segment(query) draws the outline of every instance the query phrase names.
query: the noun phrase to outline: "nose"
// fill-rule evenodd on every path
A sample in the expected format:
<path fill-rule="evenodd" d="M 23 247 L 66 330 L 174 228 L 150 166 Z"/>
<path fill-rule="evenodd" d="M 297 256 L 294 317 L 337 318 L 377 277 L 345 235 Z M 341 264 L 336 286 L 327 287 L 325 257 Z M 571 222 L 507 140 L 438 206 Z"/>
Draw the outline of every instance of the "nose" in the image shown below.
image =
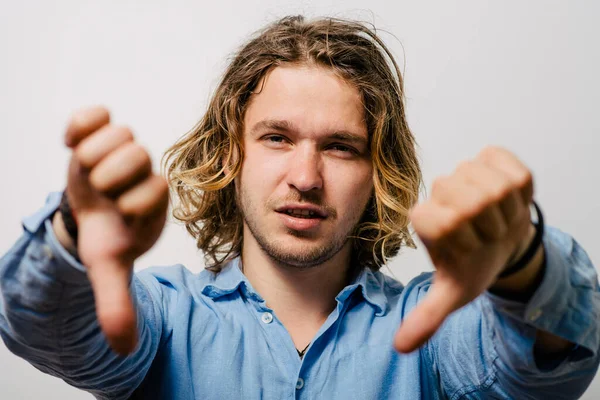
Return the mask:
<path fill-rule="evenodd" d="M 319 155 L 317 151 L 308 147 L 299 148 L 294 151 L 287 175 L 287 181 L 289 186 L 293 187 L 299 191 L 304 192 L 322 189 L 323 181 L 321 171 L 321 163 Z"/>

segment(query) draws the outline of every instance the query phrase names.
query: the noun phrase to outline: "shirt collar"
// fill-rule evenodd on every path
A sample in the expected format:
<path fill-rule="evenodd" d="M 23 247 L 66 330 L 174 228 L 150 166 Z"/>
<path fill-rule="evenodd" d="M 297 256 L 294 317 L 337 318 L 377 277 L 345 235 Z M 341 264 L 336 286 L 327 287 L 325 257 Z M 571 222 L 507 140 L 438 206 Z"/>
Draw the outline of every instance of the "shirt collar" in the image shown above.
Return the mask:
<path fill-rule="evenodd" d="M 359 290 L 364 300 L 376 309 L 376 316 L 381 316 L 386 313 L 388 304 L 384 289 L 384 276 L 382 273 L 373 271 L 368 268 L 364 268 L 358 275 L 355 280 L 354 283 L 347 286 L 340 292 L 336 298 L 337 301 L 341 303 L 345 302 L 355 291 Z"/>
<path fill-rule="evenodd" d="M 209 281 L 205 286 L 202 291 L 203 294 L 213 299 L 217 299 L 230 294 L 240 289 L 244 291 L 247 296 L 251 297 L 260 302 L 265 302 L 254 289 L 241 270 L 241 259 L 238 257 L 224 264 L 220 271 L 217 273 L 211 273 Z"/>
<path fill-rule="evenodd" d="M 211 273 L 209 281 L 202 290 L 203 294 L 213 299 L 217 299 L 230 294 L 240 289 L 249 297 L 251 297 L 260 302 L 264 302 L 260 295 L 256 292 L 241 270 L 241 259 L 238 257 L 226 263 L 218 273 Z M 340 303 L 345 303 L 355 291 L 359 290 L 363 298 L 376 309 L 376 316 L 384 315 L 387 310 L 387 299 L 384 292 L 384 275 L 379 272 L 375 272 L 365 267 L 358 275 L 352 284 L 348 285 L 336 296 L 336 300 Z"/>

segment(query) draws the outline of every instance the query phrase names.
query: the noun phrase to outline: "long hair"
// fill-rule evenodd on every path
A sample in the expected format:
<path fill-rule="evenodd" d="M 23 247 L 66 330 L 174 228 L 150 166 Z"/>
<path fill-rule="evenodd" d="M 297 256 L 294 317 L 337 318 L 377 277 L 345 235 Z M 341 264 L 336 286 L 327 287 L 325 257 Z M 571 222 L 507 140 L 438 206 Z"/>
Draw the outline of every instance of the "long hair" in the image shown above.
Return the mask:
<path fill-rule="evenodd" d="M 267 72 L 280 64 L 311 64 L 329 68 L 358 89 L 361 95 L 365 111 L 373 169 L 374 190 L 367 207 L 352 236 L 354 261 L 360 266 L 377 270 L 404 245 L 415 247 L 408 226 L 408 211 L 417 202 L 422 179 L 413 136 L 406 121 L 402 75 L 391 53 L 374 30 L 358 22 L 330 18 L 307 21 L 301 16 L 284 17 L 260 31 L 235 54 L 213 96 L 206 112 L 197 125 L 166 152 L 164 162 L 169 183 L 179 199 L 173 211 L 174 218 L 184 222 L 188 232 L 197 240 L 197 247 L 204 252 L 206 268 L 219 271 L 224 262 L 241 254 L 243 219 L 236 202 L 236 193 L 233 181 L 240 171 L 243 158 L 242 134 L 244 113 L 251 95 Z"/>

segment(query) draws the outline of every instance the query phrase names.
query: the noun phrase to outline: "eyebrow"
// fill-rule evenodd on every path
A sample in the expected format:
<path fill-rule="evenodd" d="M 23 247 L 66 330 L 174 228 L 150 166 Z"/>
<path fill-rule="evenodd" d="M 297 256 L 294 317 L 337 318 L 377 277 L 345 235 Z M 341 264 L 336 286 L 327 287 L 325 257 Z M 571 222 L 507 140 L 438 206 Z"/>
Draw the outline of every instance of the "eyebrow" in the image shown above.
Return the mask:
<path fill-rule="evenodd" d="M 281 132 L 297 132 L 298 130 L 294 124 L 286 120 L 278 120 L 268 119 L 257 122 L 252 128 L 251 132 L 253 136 L 262 130 L 273 130 Z M 335 139 L 350 143 L 354 143 L 366 145 L 368 144 L 368 139 L 361 135 L 345 130 L 339 130 L 327 135 L 327 139 Z"/>
<path fill-rule="evenodd" d="M 262 130 L 269 130 L 286 131 L 284 132 L 293 131 L 297 131 L 296 127 L 289 121 L 285 120 L 275 120 L 269 119 L 267 120 L 262 120 L 257 123 L 253 126 L 251 130 L 252 134 L 254 134 Z"/>

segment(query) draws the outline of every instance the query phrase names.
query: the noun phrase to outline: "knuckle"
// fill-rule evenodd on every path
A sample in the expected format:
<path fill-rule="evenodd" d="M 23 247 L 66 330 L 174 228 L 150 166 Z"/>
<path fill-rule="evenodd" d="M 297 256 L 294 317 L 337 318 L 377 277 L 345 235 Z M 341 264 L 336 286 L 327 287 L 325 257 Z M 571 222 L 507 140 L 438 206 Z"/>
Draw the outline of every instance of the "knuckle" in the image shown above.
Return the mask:
<path fill-rule="evenodd" d="M 418 204 L 418 205 L 412 208 L 409 212 L 409 219 L 414 228 L 418 231 L 421 225 L 421 223 L 426 214 L 426 211 L 424 211 L 425 205 L 423 204 Z"/>
<path fill-rule="evenodd" d="M 448 213 L 448 217 L 442 220 L 442 228 L 444 235 L 446 235 L 451 232 L 455 230 L 465 222 L 464 217 L 459 213 L 453 210 Z"/>
<path fill-rule="evenodd" d="M 80 136 L 86 128 L 88 124 L 88 118 L 80 112 L 74 114 L 71 116 L 67 125 L 67 136 L 76 137 Z"/>
<path fill-rule="evenodd" d="M 131 204 L 126 196 L 127 195 L 122 195 L 117 198 L 116 202 L 116 206 L 119 212 L 123 215 L 130 215 L 134 214 L 137 209 L 137 208 L 131 206 Z"/>
<path fill-rule="evenodd" d="M 449 237 L 449 236 L 456 228 L 455 224 L 450 221 L 440 221 L 438 226 L 436 230 L 431 232 L 428 238 L 430 241 L 437 242 L 441 241 L 445 238 Z"/>
<path fill-rule="evenodd" d="M 479 155 L 481 159 L 488 161 L 495 159 L 502 150 L 499 146 L 489 145 L 484 147 L 481 151 Z"/>
<path fill-rule="evenodd" d="M 523 168 L 523 169 L 518 175 L 517 179 L 517 183 L 520 187 L 524 187 L 528 185 L 532 182 L 533 178 L 531 171 L 525 168 Z"/>
<path fill-rule="evenodd" d="M 122 215 L 129 216 L 142 216 L 145 210 L 142 208 L 143 204 L 138 204 L 129 194 L 125 194 L 120 196 L 116 201 L 116 205 L 119 211 Z"/>
<path fill-rule="evenodd" d="M 432 195 L 435 196 L 445 191 L 446 188 L 448 183 L 448 178 L 443 176 L 434 179 L 432 183 Z"/>
<path fill-rule="evenodd" d="M 83 111 L 77 111 L 70 116 L 68 124 L 72 129 L 76 131 L 80 129 L 81 127 L 85 125 L 86 118 L 83 114 Z"/>
<path fill-rule="evenodd" d="M 158 192 L 160 196 L 168 196 L 169 191 L 169 187 L 168 183 L 164 178 L 159 176 L 159 178 L 157 181 L 157 192 Z"/>
<path fill-rule="evenodd" d="M 457 219 L 461 222 L 466 221 L 471 219 L 482 212 L 488 204 L 488 200 L 484 197 L 479 195 L 472 195 L 463 197 L 461 201 L 455 205 L 456 210 L 457 214 Z"/>
<path fill-rule="evenodd" d="M 94 169 L 90 172 L 89 177 L 89 182 L 92 187 L 96 190 L 100 192 L 104 192 L 109 191 L 110 187 L 109 183 L 102 174 L 98 172 L 98 169 Z"/>
<path fill-rule="evenodd" d="M 91 160 L 89 156 L 88 152 L 85 147 L 81 146 L 79 146 L 73 150 L 73 157 L 79 162 L 81 166 L 87 168 L 91 167 Z"/>
<path fill-rule="evenodd" d="M 141 217 L 151 214 L 158 209 L 162 209 L 163 204 L 168 204 L 168 187 L 165 180 L 161 177 L 156 175 L 152 175 L 139 183 L 134 187 L 117 198 L 117 206 L 120 212 L 125 215 L 129 215 Z"/>
<path fill-rule="evenodd" d="M 104 120 L 109 119 L 110 115 L 108 110 L 103 106 L 94 106 L 78 110 L 73 113 L 70 118 L 70 124 L 75 130 L 84 129 L 91 123 L 96 119 Z"/>
<path fill-rule="evenodd" d="M 144 158 L 147 153 L 145 149 L 140 143 L 134 142 L 130 142 L 125 145 L 128 149 L 135 157 L 139 157 L 140 159 Z"/>
<path fill-rule="evenodd" d="M 118 150 L 119 154 L 119 158 L 133 166 L 137 169 L 145 169 L 152 166 L 152 161 L 149 154 L 144 147 L 140 144 L 136 142 L 128 142 L 121 145 Z"/>
<path fill-rule="evenodd" d="M 136 160 L 138 160 L 140 167 L 145 168 L 151 168 L 152 164 L 152 160 L 147 150 L 141 145 L 135 142 L 132 146 L 132 151 Z"/>
<path fill-rule="evenodd" d="M 455 225 L 453 221 L 446 220 L 444 221 L 440 221 L 438 227 L 438 229 L 431 234 L 430 239 L 435 240 L 440 240 L 445 237 L 449 235 L 455 228 Z"/>
<path fill-rule="evenodd" d="M 134 140 L 134 136 L 133 132 L 129 127 L 125 126 L 115 126 L 114 128 L 114 132 L 116 136 L 124 142 L 129 142 Z"/>
<path fill-rule="evenodd" d="M 108 118 L 110 115 L 108 108 L 102 105 L 96 105 L 98 106 L 93 106 L 89 108 L 90 111 L 95 113 L 99 116 L 104 118 Z"/>
<path fill-rule="evenodd" d="M 475 166 L 473 161 L 467 160 L 463 160 L 457 165 L 456 170 L 455 170 L 457 174 L 462 175 L 466 175 L 472 171 Z"/>
<path fill-rule="evenodd" d="M 501 184 L 495 186 L 489 190 L 489 195 L 491 199 L 491 203 L 492 202 L 496 203 L 501 201 L 511 194 L 511 187 L 505 184 Z"/>
<path fill-rule="evenodd" d="M 409 213 L 409 217 L 414 229 L 418 231 L 421 230 L 421 227 L 426 219 L 428 214 L 428 209 L 430 206 L 428 202 L 424 202 L 426 203 L 421 203 L 412 208 Z"/>

